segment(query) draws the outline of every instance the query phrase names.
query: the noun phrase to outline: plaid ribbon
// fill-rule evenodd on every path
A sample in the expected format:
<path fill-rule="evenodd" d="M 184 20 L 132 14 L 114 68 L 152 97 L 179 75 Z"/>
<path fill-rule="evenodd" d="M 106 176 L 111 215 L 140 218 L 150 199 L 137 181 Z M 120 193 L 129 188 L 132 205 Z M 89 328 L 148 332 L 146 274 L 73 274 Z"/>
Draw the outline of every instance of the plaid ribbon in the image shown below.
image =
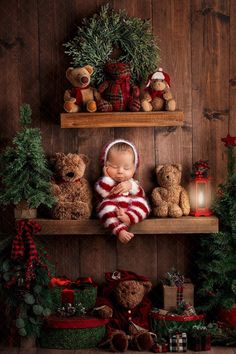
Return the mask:
<path fill-rule="evenodd" d="M 14 239 L 12 244 L 11 257 L 12 260 L 17 260 L 24 257 L 26 258 L 26 286 L 29 286 L 31 279 L 35 278 L 35 274 L 33 268 L 33 262 L 35 261 L 39 262 L 38 252 L 35 244 L 33 238 L 33 234 L 38 233 L 41 229 L 40 225 L 36 222 L 32 220 L 21 220 L 17 222 L 16 230 L 17 228 L 17 233 Z"/>
<path fill-rule="evenodd" d="M 177 306 L 179 306 L 183 300 L 183 286 L 178 286 L 177 289 L 177 296 L 176 300 L 177 302 Z"/>

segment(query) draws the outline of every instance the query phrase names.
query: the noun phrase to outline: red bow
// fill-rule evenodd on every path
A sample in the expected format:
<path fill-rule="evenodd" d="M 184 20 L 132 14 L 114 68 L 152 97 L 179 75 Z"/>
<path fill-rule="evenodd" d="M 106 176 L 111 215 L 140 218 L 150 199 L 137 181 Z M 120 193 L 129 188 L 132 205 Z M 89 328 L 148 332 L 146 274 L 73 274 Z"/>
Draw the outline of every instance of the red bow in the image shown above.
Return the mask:
<path fill-rule="evenodd" d="M 81 277 L 76 280 L 77 281 L 72 281 L 66 278 L 57 278 L 55 277 L 51 279 L 50 284 L 51 287 L 59 286 L 64 287 L 70 288 L 75 287 L 77 287 L 89 284 L 94 284 L 92 278 L 90 277 Z"/>

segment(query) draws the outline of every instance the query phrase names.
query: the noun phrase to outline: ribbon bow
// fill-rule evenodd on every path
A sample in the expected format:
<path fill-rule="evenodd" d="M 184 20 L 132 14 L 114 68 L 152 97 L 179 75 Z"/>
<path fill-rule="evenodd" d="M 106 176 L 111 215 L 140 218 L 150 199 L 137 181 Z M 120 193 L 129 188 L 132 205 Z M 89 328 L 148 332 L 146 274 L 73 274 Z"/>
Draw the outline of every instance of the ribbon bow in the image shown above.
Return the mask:
<path fill-rule="evenodd" d="M 66 278 L 62 278 L 58 277 L 58 278 L 55 277 L 50 280 L 50 286 L 53 287 L 57 286 L 69 288 L 80 288 L 85 286 L 92 285 L 94 284 L 93 279 L 90 277 L 81 277 L 79 278 L 75 281 L 71 281 L 71 280 Z"/>

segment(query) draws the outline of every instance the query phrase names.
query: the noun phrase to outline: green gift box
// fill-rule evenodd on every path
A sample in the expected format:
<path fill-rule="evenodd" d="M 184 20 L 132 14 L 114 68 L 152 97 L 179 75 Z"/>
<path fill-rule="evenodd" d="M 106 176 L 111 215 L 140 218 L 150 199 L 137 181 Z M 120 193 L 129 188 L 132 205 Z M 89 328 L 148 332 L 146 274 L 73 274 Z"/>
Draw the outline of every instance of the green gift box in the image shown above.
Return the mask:
<path fill-rule="evenodd" d="M 92 278 L 80 278 L 76 280 L 78 281 L 73 282 L 68 279 L 62 278 L 52 278 L 50 284 L 51 290 L 51 294 L 53 306 L 53 310 L 55 311 L 64 304 L 70 303 L 77 307 L 81 304 L 85 309 L 86 311 L 93 308 L 95 306 L 97 295 L 97 285 L 93 282 Z"/>
<path fill-rule="evenodd" d="M 50 316 L 46 321 L 43 329 L 40 336 L 39 340 L 40 346 L 44 348 L 61 349 L 84 349 L 93 348 L 98 345 L 105 335 L 106 331 L 106 325 L 109 320 L 100 319 L 93 317 L 86 316 L 80 317 L 72 317 L 68 318 L 57 316 Z"/>
<path fill-rule="evenodd" d="M 168 337 L 170 332 L 187 332 L 192 329 L 193 325 L 204 325 L 204 323 L 205 315 L 196 315 L 190 316 L 170 314 L 169 313 L 165 315 L 161 314 L 157 313 L 159 312 L 152 311 L 150 315 L 151 324 L 151 328 L 154 333 L 157 333 L 162 336 L 166 338 Z"/>

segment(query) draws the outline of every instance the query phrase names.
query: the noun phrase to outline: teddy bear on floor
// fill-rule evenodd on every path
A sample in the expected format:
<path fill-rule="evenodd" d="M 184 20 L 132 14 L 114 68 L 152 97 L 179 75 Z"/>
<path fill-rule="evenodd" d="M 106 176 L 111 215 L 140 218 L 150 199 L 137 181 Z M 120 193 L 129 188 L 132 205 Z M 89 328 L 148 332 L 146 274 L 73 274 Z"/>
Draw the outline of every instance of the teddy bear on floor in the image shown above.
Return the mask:
<path fill-rule="evenodd" d="M 146 277 L 138 275 L 132 272 L 122 270 L 118 270 L 112 273 L 105 273 L 106 283 L 103 288 L 101 296 L 97 299 L 95 311 L 99 318 L 110 318 L 109 324 L 107 326 L 107 334 L 100 346 L 108 346 L 111 351 L 125 352 L 129 347 L 141 351 L 145 351 L 150 350 L 154 343 L 152 335 L 149 331 L 149 324 L 148 317 L 151 310 L 151 301 L 148 299 L 147 294 L 150 290 L 152 286 L 151 282 Z"/>
<path fill-rule="evenodd" d="M 159 217 L 179 217 L 189 215 L 190 209 L 189 197 L 185 189 L 180 185 L 182 168 L 180 164 L 168 164 L 164 165 L 161 165 L 156 168 L 157 181 L 160 187 L 155 188 L 152 192 L 151 196 L 153 207 L 153 212 L 154 216 Z"/>
<path fill-rule="evenodd" d="M 54 180 L 52 183 L 52 187 L 53 193 L 57 199 L 57 203 L 52 210 L 52 217 L 55 219 L 67 220 L 74 219 L 87 219 L 90 217 L 92 209 L 92 192 L 88 182 L 83 176 L 89 160 L 87 156 L 82 154 L 72 154 L 56 153 L 52 160 L 53 165 L 55 172 Z"/>
<path fill-rule="evenodd" d="M 105 71 L 108 78 L 99 86 L 98 90 L 101 95 L 101 99 L 98 103 L 98 110 L 103 112 L 114 111 L 127 111 L 127 110 L 136 112 L 140 110 L 140 91 L 139 87 L 131 84 L 131 71 L 129 65 L 125 63 L 118 62 L 116 63 L 107 63 L 105 67 Z"/>
<path fill-rule="evenodd" d="M 97 105 L 95 99 L 96 94 L 95 89 L 90 86 L 91 76 L 94 71 L 93 67 L 89 65 L 85 65 L 84 67 L 76 67 L 78 68 L 69 67 L 66 71 L 66 76 L 69 81 L 72 85 L 72 88 L 65 91 L 64 98 L 64 108 L 66 112 L 71 113 L 75 113 L 80 111 L 95 112 L 97 109 Z"/>
<path fill-rule="evenodd" d="M 162 68 L 159 68 L 158 71 L 154 72 L 149 78 L 148 82 L 144 91 L 143 98 L 141 101 L 142 110 L 147 112 L 152 111 L 159 111 L 163 110 L 170 111 L 175 111 L 176 107 L 176 102 L 174 99 L 170 90 L 170 79 L 169 75 L 165 72 L 163 72 Z"/>

